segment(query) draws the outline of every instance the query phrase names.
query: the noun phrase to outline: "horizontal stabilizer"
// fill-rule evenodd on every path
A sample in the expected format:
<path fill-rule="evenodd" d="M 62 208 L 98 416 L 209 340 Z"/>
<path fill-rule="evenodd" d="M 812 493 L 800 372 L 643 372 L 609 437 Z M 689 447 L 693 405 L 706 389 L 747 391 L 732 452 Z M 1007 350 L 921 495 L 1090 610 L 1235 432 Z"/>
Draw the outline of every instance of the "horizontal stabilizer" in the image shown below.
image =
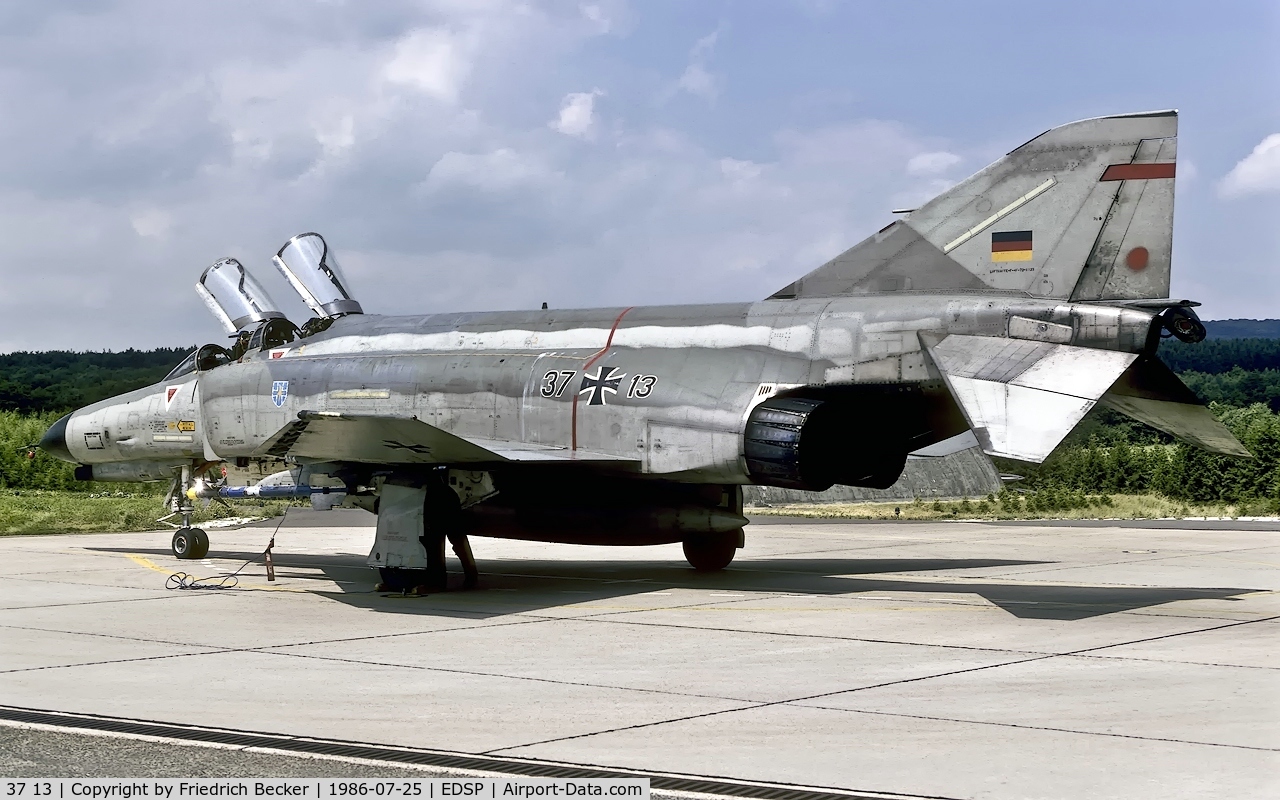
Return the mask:
<path fill-rule="evenodd" d="M 328 412 L 301 411 L 297 420 L 284 427 L 263 445 L 258 454 L 282 458 L 286 456 L 313 460 L 384 464 L 444 464 L 522 462 L 566 463 L 611 462 L 623 467 L 638 465 L 638 461 L 578 450 L 535 444 L 459 436 L 411 417 L 374 416 Z"/>
<path fill-rule="evenodd" d="M 1251 453 L 1198 399 L 1166 365 L 1154 358 L 1143 358 L 1132 365 L 1101 399 L 1104 404 L 1181 440 L 1209 451 L 1231 456 L 1252 457 Z"/>
<path fill-rule="evenodd" d="M 1136 359 L 1135 354 L 1032 341 L 953 334 L 933 344 L 926 340 L 927 348 L 986 454 L 1041 463 Z"/>

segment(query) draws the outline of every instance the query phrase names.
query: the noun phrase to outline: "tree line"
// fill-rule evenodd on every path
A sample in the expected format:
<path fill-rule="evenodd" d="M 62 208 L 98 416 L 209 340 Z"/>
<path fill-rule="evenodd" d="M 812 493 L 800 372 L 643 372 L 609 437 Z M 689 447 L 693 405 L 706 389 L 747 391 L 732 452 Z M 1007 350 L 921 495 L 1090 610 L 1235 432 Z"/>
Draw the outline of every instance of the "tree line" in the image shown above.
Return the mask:
<path fill-rule="evenodd" d="M 0 355 L 0 411 L 13 411 L 25 414 L 41 414 L 47 412 L 66 412 L 126 392 L 159 382 L 194 348 L 159 348 L 152 350 L 127 350 L 120 352 L 72 352 L 68 351 L 20 352 Z"/>

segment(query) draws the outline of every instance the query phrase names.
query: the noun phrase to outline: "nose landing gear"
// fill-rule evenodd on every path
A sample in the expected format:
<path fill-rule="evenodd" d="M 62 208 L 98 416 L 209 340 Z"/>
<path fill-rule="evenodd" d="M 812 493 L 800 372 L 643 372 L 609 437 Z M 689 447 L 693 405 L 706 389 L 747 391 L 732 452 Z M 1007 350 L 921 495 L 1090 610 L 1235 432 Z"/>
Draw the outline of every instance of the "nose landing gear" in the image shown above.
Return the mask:
<path fill-rule="evenodd" d="M 171 513 L 158 521 L 167 523 L 168 518 L 179 514 L 183 523 L 175 531 L 171 540 L 171 551 L 176 558 L 186 560 L 201 559 L 208 555 L 210 543 L 207 533 L 201 529 L 191 527 L 191 517 L 194 512 L 193 473 L 192 467 L 183 465 L 180 477 L 176 477 L 167 499 L 170 505 Z"/>
<path fill-rule="evenodd" d="M 175 557 L 179 559 L 201 559 L 208 555 L 210 542 L 206 532 L 198 528 L 183 527 L 175 531 L 171 540 L 171 549 Z"/>

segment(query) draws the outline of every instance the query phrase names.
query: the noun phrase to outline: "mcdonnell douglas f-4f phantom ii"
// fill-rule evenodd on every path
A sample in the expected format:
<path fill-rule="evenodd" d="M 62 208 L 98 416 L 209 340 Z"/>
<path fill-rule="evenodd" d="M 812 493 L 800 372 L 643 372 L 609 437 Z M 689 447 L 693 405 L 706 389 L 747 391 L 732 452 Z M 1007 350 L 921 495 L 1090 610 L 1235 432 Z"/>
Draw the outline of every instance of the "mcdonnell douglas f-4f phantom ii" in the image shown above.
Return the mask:
<path fill-rule="evenodd" d="M 272 260 L 316 316 L 298 329 L 236 260 L 223 259 L 204 272 L 196 288 L 235 339 L 234 347 L 202 346 L 159 384 L 79 409 L 50 427 L 40 446 L 80 466 L 78 478 L 98 480 L 174 480 L 173 509 L 185 515 L 172 543 L 177 557 L 203 557 L 209 538 L 189 523 L 194 498 L 231 490 L 206 477 L 217 462 L 275 461 L 291 470 L 298 490 L 345 492 L 347 504 L 377 512 L 376 534 L 368 559 L 387 588 L 435 591 L 445 588 L 445 541 L 451 541 L 473 585 L 476 574 L 467 534 L 556 542 L 629 545 L 682 542 L 689 562 L 699 571 L 724 568 L 743 544 L 743 484 L 822 490 L 836 484 L 884 488 L 897 480 L 909 455 L 936 456 L 978 444 L 989 455 L 1040 463 L 1098 401 L 1214 453 L 1250 455 L 1154 354 L 1162 335 L 1198 342 L 1206 334 L 1189 301 L 1169 299 L 1177 113 L 1164 111 L 1087 119 L 1047 131 L 759 303 L 393 316 L 365 315 L 322 237 L 311 232 L 291 239 Z"/>

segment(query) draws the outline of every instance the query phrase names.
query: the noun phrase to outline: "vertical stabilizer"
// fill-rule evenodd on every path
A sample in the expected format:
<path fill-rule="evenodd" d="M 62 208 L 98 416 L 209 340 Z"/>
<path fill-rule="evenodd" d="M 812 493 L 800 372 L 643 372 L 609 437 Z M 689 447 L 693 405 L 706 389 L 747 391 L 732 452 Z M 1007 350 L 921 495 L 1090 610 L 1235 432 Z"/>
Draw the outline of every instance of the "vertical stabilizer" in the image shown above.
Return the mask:
<path fill-rule="evenodd" d="M 774 295 L 774 299 L 873 294 L 903 291 L 996 290 L 1047 298 L 1093 300 L 1161 298 L 1168 297 L 1177 127 L 1175 110 L 1089 119 L 1055 128 L 1034 139 Z"/>

